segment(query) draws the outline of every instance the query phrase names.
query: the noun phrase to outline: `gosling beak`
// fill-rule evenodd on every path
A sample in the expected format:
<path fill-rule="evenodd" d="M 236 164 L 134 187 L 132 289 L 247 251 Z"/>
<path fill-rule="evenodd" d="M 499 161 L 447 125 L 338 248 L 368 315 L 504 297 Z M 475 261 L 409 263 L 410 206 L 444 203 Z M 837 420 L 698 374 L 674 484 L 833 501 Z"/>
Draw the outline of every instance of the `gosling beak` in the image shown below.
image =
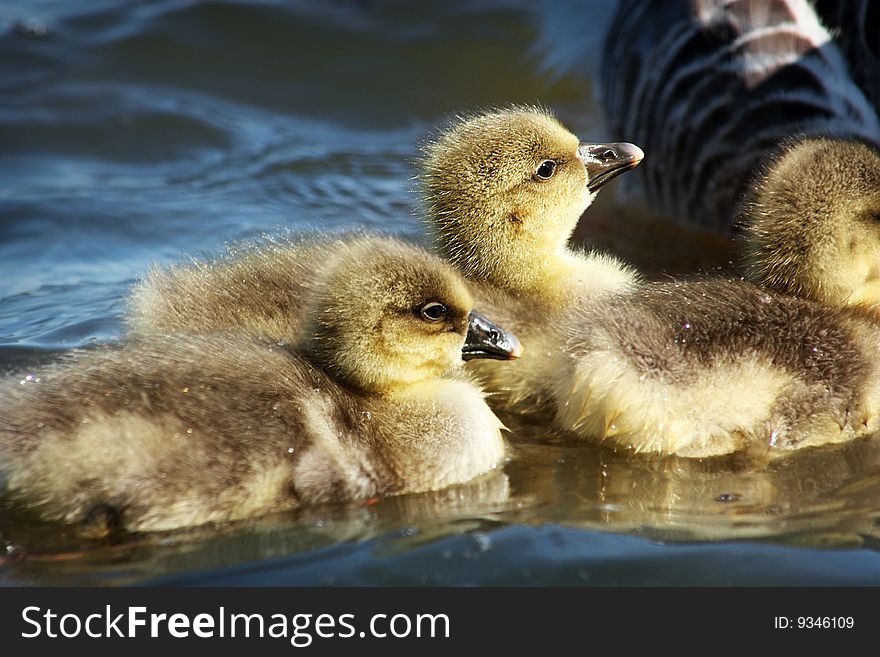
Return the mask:
<path fill-rule="evenodd" d="M 469 315 L 468 331 L 462 351 L 462 358 L 466 361 L 479 358 L 484 358 L 500 360 L 511 360 L 519 357 L 522 352 L 521 344 L 514 335 L 502 329 L 477 312 L 473 311 Z"/>
<path fill-rule="evenodd" d="M 578 149 L 578 155 L 585 165 L 588 175 L 588 189 L 591 193 L 595 193 L 608 182 L 623 173 L 637 166 L 644 157 L 644 152 L 636 145 L 629 143 L 611 143 L 594 145 L 581 144 Z"/>

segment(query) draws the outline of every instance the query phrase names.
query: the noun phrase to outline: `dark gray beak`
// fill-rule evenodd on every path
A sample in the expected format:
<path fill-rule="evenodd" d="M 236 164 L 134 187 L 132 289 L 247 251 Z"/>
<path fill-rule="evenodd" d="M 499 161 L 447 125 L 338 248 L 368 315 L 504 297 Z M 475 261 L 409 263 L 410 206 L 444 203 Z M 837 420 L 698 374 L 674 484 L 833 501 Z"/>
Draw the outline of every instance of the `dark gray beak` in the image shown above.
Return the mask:
<path fill-rule="evenodd" d="M 644 157 L 644 152 L 636 145 L 624 142 L 594 145 L 581 144 L 578 149 L 578 153 L 585 165 L 588 175 L 588 188 L 591 193 L 595 193 L 608 182 L 623 173 L 637 166 Z"/>
<path fill-rule="evenodd" d="M 469 314 L 468 332 L 462 351 L 462 358 L 466 361 L 479 358 L 484 358 L 500 360 L 509 360 L 517 358 L 522 354 L 522 348 L 517 338 L 512 334 L 502 329 L 477 312 L 473 311 Z"/>

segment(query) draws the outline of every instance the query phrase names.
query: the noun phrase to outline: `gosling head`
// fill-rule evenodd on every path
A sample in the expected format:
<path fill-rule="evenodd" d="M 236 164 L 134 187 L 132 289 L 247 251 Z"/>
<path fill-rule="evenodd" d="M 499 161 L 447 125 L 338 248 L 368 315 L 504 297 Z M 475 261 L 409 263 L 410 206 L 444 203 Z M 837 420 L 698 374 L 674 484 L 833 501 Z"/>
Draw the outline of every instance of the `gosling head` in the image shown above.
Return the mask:
<path fill-rule="evenodd" d="M 304 350 L 315 362 L 342 382 L 365 392 L 384 393 L 425 380 L 441 377 L 460 366 L 464 361 L 477 358 L 508 360 L 520 356 L 521 348 L 517 338 L 473 310 L 473 299 L 461 277 L 440 259 L 420 249 L 392 240 L 367 239 L 350 244 L 323 275 L 310 300 Z"/>
<path fill-rule="evenodd" d="M 745 230 L 745 261 L 753 280 L 781 292 L 812 299 L 830 305 L 855 305 L 880 306 L 880 153 L 865 144 L 830 138 L 810 138 L 789 146 L 770 166 L 754 187 L 751 199 L 745 204 L 741 221 Z"/>
<path fill-rule="evenodd" d="M 628 143 L 583 144 L 550 114 L 538 108 L 520 107 L 494 111 L 457 122 L 426 147 L 422 174 L 430 226 L 440 252 L 468 277 L 504 286 L 510 290 L 528 291 L 540 284 L 541 268 L 566 251 L 567 243 L 579 219 L 601 187 L 616 176 L 636 166 L 644 156 L 640 148 Z"/>

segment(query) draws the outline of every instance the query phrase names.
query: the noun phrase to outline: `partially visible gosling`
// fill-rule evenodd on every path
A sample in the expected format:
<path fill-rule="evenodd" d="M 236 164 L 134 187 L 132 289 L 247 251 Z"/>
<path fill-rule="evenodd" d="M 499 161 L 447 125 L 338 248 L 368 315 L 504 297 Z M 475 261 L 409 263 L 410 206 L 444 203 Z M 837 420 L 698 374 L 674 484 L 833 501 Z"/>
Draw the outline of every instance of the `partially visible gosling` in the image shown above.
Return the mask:
<path fill-rule="evenodd" d="M 106 533 L 114 524 L 131 531 L 164 530 L 203 523 L 237 519 L 316 503 L 431 490 L 466 481 L 497 466 L 505 455 L 500 423 L 485 404 L 481 391 L 459 370 L 464 358 L 514 358 L 520 351 L 515 338 L 472 311 L 473 300 L 462 280 L 435 256 L 398 243 L 381 250 L 351 247 L 345 258 L 324 269 L 304 304 L 302 337 L 294 348 L 229 331 L 206 335 L 164 334 L 136 337 L 127 344 L 74 353 L 65 361 L 0 385 L 0 468 L 9 498 L 30 507 L 47 519 L 83 524 L 93 533 Z"/>
<path fill-rule="evenodd" d="M 539 110 L 517 108 L 487 114 L 455 125 L 428 148 L 424 174 L 430 211 L 427 216 L 439 250 L 473 281 L 480 302 L 520 335 L 527 347 L 524 357 L 505 369 L 481 362 L 476 367 L 496 405 L 546 416 L 558 429 L 639 452 L 706 458 L 746 450 L 777 456 L 805 447 L 849 440 L 876 430 L 880 421 L 880 326 L 862 314 L 768 292 L 744 281 L 689 281 L 641 284 L 628 268 L 612 258 L 569 251 L 565 240 L 603 180 L 602 168 L 583 155 L 599 152 L 614 173 L 636 165 L 641 153 L 625 146 L 579 147 L 576 138 Z"/>
<path fill-rule="evenodd" d="M 751 279 L 770 289 L 836 306 L 856 305 L 880 308 L 880 152 L 863 143 L 824 138 L 803 140 L 792 144 L 767 168 L 767 172 L 758 178 L 742 216 L 746 264 Z"/>

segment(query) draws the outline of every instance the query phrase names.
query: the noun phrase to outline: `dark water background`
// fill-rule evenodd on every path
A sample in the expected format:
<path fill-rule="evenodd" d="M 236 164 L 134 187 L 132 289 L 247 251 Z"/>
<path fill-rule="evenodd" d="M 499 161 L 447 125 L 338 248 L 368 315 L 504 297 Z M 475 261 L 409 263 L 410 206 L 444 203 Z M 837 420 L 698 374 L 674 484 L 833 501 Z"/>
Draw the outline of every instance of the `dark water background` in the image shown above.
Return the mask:
<path fill-rule="evenodd" d="M 126 291 L 149 264 L 220 251 L 225 243 L 283 229 L 364 226 L 416 237 L 415 146 L 452 113 L 517 102 L 539 102 L 552 108 L 577 134 L 594 140 L 627 138 L 606 134 L 592 88 L 610 2 L 339 0 L 284 2 L 77 0 L 0 1 L 0 373 L 19 373 L 68 348 L 119 338 Z M 518 426 L 512 418 L 515 457 L 502 471 L 447 492 L 320 508 L 229 525 L 91 544 L 10 508 L 0 515 L 0 584 L 106 584 L 168 582 L 211 584 L 880 584 L 880 443 L 872 440 L 805 454 L 761 470 L 742 463 L 633 459 L 552 437 L 542 427 Z M 632 195 L 608 190 L 587 214 L 577 236 L 614 249 L 651 271 L 675 271 L 726 260 L 699 238 L 677 248 L 659 247 L 657 228 Z"/>

